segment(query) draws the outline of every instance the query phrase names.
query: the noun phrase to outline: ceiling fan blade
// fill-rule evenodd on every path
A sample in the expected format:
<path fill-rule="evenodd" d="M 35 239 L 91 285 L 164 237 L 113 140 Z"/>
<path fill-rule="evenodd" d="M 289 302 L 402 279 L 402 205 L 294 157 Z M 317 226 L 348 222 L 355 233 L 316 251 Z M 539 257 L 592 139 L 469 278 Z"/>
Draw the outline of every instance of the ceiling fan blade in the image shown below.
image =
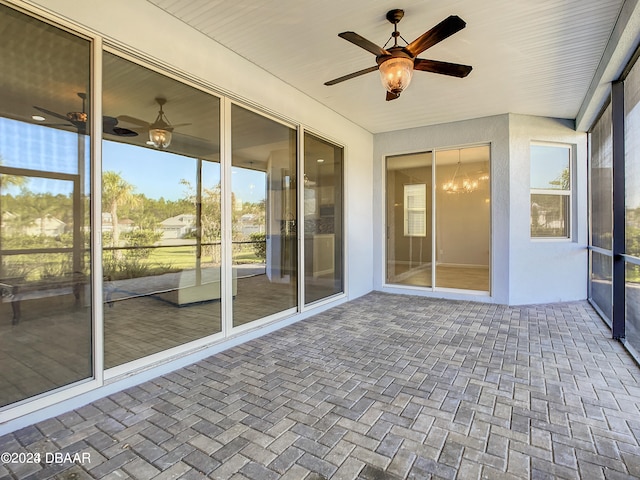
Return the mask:
<path fill-rule="evenodd" d="M 118 117 L 118 121 L 122 121 L 138 125 L 145 127 L 149 127 L 149 123 L 143 120 L 133 117 L 125 115 L 122 115 Z"/>
<path fill-rule="evenodd" d="M 417 70 L 463 78 L 467 76 L 471 72 L 472 68 L 471 66 L 445 62 L 439 61 L 416 58 L 414 62 L 414 69 Z"/>
<path fill-rule="evenodd" d="M 176 128 L 187 126 L 193 125 L 190 123 L 183 123 L 181 124 L 171 124 L 170 126 L 175 129 Z"/>
<path fill-rule="evenodd" d="M 68 122 L 70 121 L 68 117 L 65 115 L 60 114 L 46 109 L 41 107 L 35 106 L 33 107 L 41 112 L 54 117 L 64 120 Z"/>
<path fill-rule="evenodd" d="M 399 98 L 400 95 L 387 91 L 386 94 L 386 101 L 390 101 Z"/>
<path fill-rule="evenodd" d="M 465 27 L 466 23 L 458 16 L 452 15 L 447 18 L 419 37 L 409 44 L 405 49 L 409 52 L 412 57 L 415 57 L 422 52 L 459 31 Z"/>
<path fill-rule="evenodd" d="M 114 126 L 112 126 L 108 128 L 105 127 L 103 130 L 104 133 L 107 133 L 113 135 L 127 137 L 131 137 L 138 136 L 138 133 L 132 130 L 125 128 Z"/>
<path fill-rule="evenodd" d="M 389 55 L 389 52 L 377 45 L 354 32 L 349 31 L 347 32 L 343 32 L 339 34 L 339 38 L 340 37 L 370 52 L 377 56 L 384 55 Z"/>
<path fill-rule="evenodd" d="M 378 65 L 371 67 L 334 79 L 324 83 L 324 85 L 330 86 L 362 75 L 378 70 Z"/>

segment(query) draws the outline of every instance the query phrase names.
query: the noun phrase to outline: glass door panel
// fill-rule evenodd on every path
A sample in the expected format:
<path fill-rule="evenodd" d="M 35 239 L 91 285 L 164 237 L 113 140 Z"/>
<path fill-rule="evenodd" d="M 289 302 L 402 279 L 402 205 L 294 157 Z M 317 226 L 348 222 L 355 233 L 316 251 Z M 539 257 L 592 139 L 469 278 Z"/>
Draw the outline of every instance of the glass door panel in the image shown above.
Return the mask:
<path fill-rule="evenodd" d="M 489 170 L 490 146 L 478 146 L 466 148 L 437 151 L 436 159 L 436 287 L 483 291 L 490 291 L 489 263 L 490 259 L 490 207 Z"/>
<path fill-rule="evenodd" d="M 89 378 L 93 377 L 92 342 L 90 236 L 90 160 L 89 138 L 86 126 L 91 117 L 91 108 L 84 100 L 89 94 L 91 42 L 83 39 L 0 4 L 0 22 L 2 33 L 0 45 L 0 89 L 2 96 L 0 111 L 0 329 L 0 407 Z"/>
<path fill-rule="evenodd" d="M 342 221 L 343 181 L 343 149 L 305 132 L 304 179 L 304 208 L 305 262 L 305 303 L 310 303 L 344 291 L 343 281 L 343 225 Z"/>
<path fill-rule="evenodd" d="M 297 130 L 233 104 L 231 113 L 232 161 L 232 189 L 233 295 L 233 326 L 237 327 L 297 306 L 297 264 L 296 154 Z"/>
<path fill-rule="evenodd" d="M 105 350 L 105 367 L 109 368 L 221 332 L 221 306 L 220 211 L 221 202 L 220 165 L 220 102 L 218 98 L 112 54 L 106 52 L 103 58 L 104 118 L 118 119 L 117 127 L 105 128 L 103 140 L 102 202 Z M 160 142 L 153 143 L 151 123 L 161 113 L 174 130 Z"/>
<path fill-rule="evenodd" d="M 386 283 L 428 287 L 432 286 L 432 153 L 425 153 L 387 157 L 386 174 L 387 205 L 386 210 L 386 246 L 387 250 Z"/>

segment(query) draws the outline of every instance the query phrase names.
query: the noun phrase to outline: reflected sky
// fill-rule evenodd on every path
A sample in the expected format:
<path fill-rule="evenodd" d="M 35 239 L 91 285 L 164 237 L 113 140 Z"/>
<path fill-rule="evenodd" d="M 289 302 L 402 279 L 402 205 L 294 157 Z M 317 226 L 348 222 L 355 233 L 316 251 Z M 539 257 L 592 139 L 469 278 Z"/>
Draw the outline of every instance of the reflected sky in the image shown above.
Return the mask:
<path fill-rule="evenodd" d="M 106 140 L 102 142 L 103 154 L 103 171 L 111 170 L 119 173 L 128 182 L 135 186 L 135 192 L 154 199 L 178 200 L 187 196 L 187 188 L 180 183 L 183 178 L 195 185 L 197 163 L 196 159 L 167 152 Z M 89 150 L 88 136 L 79 137 L 77 133 L 0 117 L 0 162 L 2 166 L 76 175 L 82 167 L 78 164 L 79 138 L 83 141 L 87 157 Z M 233 190 L 237 198 L 244 202 L 258 202 L 266 198 L 266 182 L 264 173 L 236 167 L 232 167 Z M 30 177 L 24 186 L 34 193 L 70 194 L 72 190 L 70 183 L 41 178 Z M 90 172 L 86 168 L 85 177 L 85 187 L 87 191 L 90 184 Z M 3 191 L 18 194 L 18 187 L 4 187 Z M 217 184 L 220 180 L 219 175 L 215 179 L 209 175 L 207 181 Z"/>

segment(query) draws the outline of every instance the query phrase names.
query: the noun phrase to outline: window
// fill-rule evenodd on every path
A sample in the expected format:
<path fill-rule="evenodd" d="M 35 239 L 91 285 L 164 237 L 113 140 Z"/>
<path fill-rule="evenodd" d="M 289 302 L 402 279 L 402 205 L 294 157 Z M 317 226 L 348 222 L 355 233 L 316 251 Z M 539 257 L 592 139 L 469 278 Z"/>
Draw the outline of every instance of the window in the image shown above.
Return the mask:
<path fill-rule="evenodd" d="M 426 237 L 426 184 L 404 185 L 404 236 Z"/>
<path fill-rule="evenodd" d="M 554 145 L 532 144 L 530 149 L 531 189 L 531 238 L 570 238 L 571 183 L 571 148 L 567 145 Z"/>

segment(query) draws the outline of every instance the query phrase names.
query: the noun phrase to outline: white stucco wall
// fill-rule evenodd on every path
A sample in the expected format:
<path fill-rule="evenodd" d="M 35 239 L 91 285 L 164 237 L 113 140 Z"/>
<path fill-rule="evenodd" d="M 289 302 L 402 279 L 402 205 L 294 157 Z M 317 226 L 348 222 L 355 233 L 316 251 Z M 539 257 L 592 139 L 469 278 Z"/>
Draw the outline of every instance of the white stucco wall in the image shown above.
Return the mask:
<path fill-rule="evenodd" d="M 509 239 L 509 146 L 509 115 L 494 116 L 452 123 L 383 133 L 374 135 L 373 170 L 374 185 L 383 185 L 385 176 L 384 160 L 386 156 L 409 153 L 422 152 L 436 148 L 445 148 L 481 144 L 491 144 L 491 249 L 490 253 L 492 277 L 491 296 L 467 295 L 449 292 L 437 292 L 431 293 L 416 289 L 392 287 L 383 287 L 384 281 L 385 234 L 384 229 L 385 196 L 383 188 L 374 189 L 373 206 L 374 262 L 374 289 L 392 292 L 436 296 L 444 298 L 472 298 L 478 300 L 506 304 L 509 300 L 509 267 L 508 263 Z"/>
<path fill-rule="evenodd" d="M 574 131 L 574 121 L 519 115 L 510 115 L 509 130 L 511 183 L 510 196 L 509 304 L 522 304 L 580 300 L 587 298 L 588 260 L 586 247 L 588 242 L 587 205 L 587 133 Z M 530 144 L 537 141 L 574 145 L 574 175 L 572 240 L 531 240 L 530 235 Z"/>
<path fill-rule="evenodd" d="M 274 76 L 145 1 L 119 2 L 115 9 L 113 3 L 97 0 L 34 0 L 27 2 L 105 38 L 105 44 L 113 44 L 186 74 L 214 87 L 219 92 L 266 110 L 309 128 L 316 133 L 345 146 L 346 239 L 348 268 L 347 291 L 349 298 L 355 298 L 372 290 L 372 228 L 371 193 L 373 189 L 371 165 L 372 149 L 372 134 L 332 111 Z"/>

